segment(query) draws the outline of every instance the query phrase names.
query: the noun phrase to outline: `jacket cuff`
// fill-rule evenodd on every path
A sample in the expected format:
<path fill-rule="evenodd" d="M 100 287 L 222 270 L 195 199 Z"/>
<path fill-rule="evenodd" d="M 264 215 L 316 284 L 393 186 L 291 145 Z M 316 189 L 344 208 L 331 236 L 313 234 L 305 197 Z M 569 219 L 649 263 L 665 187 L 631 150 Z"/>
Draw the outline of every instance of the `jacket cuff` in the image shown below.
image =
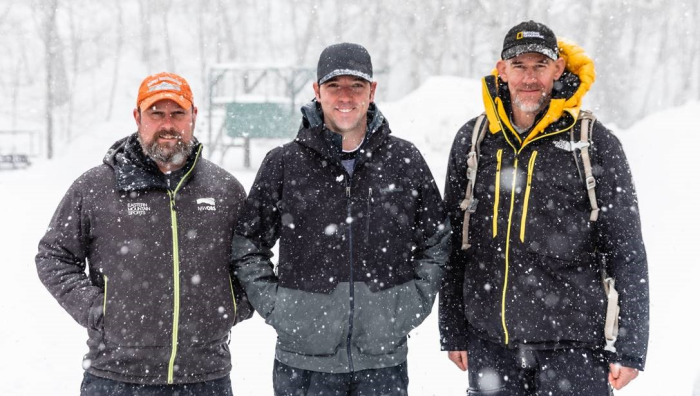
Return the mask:
<path fill-rule="evenodd" d="M 622 366 L 632 368 L 638 369 L 640 371 L 644 371 L 644 364 L 643 359 L 637 357 L 622 355 L 618 355 L 611 358 L 611 363 L 616 363 Z"/>
<path fill-rule="evenodd" d="M 453 336 L 448 339 L 442 338 L 441 341 L 441 351 L 467 351 L 467 339 L 466 335 L 464 336 Z"/>

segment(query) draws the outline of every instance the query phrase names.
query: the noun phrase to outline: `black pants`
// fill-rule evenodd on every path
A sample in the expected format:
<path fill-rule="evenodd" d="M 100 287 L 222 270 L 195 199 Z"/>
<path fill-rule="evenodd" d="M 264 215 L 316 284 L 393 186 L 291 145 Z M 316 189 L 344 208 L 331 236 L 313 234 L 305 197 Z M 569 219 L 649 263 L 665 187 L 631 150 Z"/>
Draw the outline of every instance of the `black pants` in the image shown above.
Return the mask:
<path fill-rule="evenodd" d="M 408 378 L 406 362 L 394 367 L 364 370 L 350 373 L 326 373 L 293 368 L 275 360 L 273 375 L 274 392 L 275 396 L 401 396 L 407 396 Z"/>
<path fill-rule="evenodd" d="M 81 387 L 81 396 L 233 396 L 230 379 L 229 376 L 214 380 L 203 382 L 189 384 L 171 385 L 145 385 L 121 382 L 95 376 L 85 372 Z"/>
<path fill-rule="evenodd" d="M 536 350 L 523 348 L 515 349 L 508 349 L 503 346 L 482 339 L 470 334 L 468 338 L 468 371 L 469 383 L 468 396 L 531 396 L 558 395 L 607 396 L 612 395 L 612 389 L 608 383 L 609 361 L 601 352 L 584 348 L 545 350 Z"/>

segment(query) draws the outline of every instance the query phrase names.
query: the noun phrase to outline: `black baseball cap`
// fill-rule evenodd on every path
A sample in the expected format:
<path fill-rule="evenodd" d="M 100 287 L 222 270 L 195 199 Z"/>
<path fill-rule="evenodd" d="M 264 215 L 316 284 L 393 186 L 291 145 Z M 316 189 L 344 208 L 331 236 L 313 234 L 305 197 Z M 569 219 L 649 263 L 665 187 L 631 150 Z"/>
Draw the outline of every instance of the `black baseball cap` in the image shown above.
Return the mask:
<path fill-rule="evenodd" d="M 350 43 L 339 43 L 327 47 L 322 52 L 319 59 L 317 69 L 317 76 L 318 84 L 320 85 L 332 78 L 343 75 L 349 75 L 359 77 L 367 81 L 372 82 L 373 72 L 372 64 L 370 55 L 366 49 L 361 45 Z"/>
<path fill-rule="evenodd" d="M 559 55 L 559 51 L 556 37 L 552 30 L 545 25 L 531 20 L 532 21 L 523 22 L 511 28 L 504 38 L 503 49 L 501 55 L 502 60 L 511 59 L 524 53 L 533 52 L 542 54 L 554 60 L 558 59 Z"/>

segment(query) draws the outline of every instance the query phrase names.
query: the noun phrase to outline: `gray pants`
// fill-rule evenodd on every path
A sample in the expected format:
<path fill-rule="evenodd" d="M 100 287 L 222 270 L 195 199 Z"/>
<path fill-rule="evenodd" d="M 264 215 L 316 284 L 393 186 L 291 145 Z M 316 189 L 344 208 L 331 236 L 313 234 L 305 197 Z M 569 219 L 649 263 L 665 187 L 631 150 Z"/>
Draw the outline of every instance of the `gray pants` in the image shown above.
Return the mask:
<path fill-rule="evenodd" d="M 274 364 L 273 379 L 275 396 L 406 396 L 408 384 L 407 364 L 405 362 L 397 366 L 378 369 L 371 369 L 348 373 L 327 373 L 293 368 L 276 360 Z"/>

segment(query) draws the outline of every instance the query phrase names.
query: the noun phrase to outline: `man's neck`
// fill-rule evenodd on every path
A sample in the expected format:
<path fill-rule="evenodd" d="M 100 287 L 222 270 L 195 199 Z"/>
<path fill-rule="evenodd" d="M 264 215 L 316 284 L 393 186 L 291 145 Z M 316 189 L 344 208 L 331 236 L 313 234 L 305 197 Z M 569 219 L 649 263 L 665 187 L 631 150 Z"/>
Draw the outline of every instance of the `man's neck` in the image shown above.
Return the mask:
<path fill-rule="evenodd" d="M 341 134 L 342 138 L 342 150 L 348 152 L 354 151 L 360 146 L 364 139 L 366 134 L 366 128 L 362 128 Z"/>
<path fill-rule="evenodd" d="M 531 128 L 539 111 L 535 112 L 525 112 L 521 110 L 516 106 L 513 106 L 512 113 L 512 121 L 518 128 L 526 130 Z"/>
<path fill-rule="evenodd" d="M 180 169 L 184 166 L 185 162 L 184 162 L 180 164 L 167 163 L 163 163 L 158 161 L 155 161 L 160 171 L 164 174 L 168 174 L 172 172 Z"/>

